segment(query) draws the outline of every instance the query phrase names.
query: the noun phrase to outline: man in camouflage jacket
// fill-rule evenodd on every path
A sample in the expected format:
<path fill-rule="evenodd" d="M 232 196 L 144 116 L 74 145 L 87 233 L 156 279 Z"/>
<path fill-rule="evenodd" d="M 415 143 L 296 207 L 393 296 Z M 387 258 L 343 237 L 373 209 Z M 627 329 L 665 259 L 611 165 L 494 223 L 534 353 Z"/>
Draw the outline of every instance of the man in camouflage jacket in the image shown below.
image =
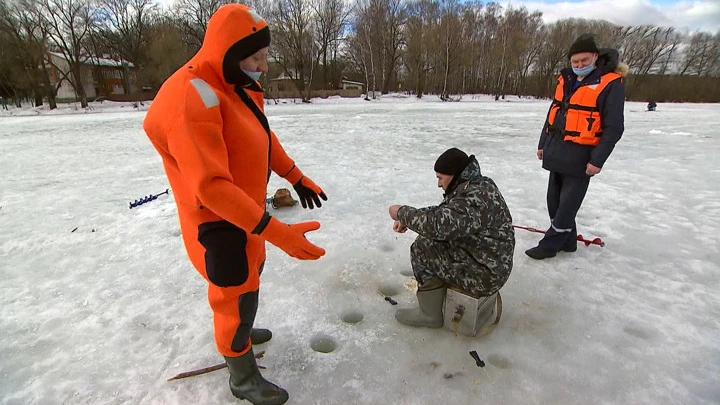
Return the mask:
<path fill-rule="evenodd" d="M 400 309 L 396 315 L 400 322 L 417 326 L 442 327 L 442 302 L 447 285 L 454 286 L 475 297 L 486 297 L 495 294 L 507 281 L 512 270 L 515 239 L 510 212 L 499 190 L 493 180 L 482 175 L 479 164 L 474 156 L 468 156 L 457 148 L 452 148 L 439 157 L 435 165 L 438 185 L 445 190 L 444 199 L 438 206 L 415 208 L 407 206 L 391 206 L 390 216 L 397 221 L 393 228 L 400 233 L 409 229 L 419 234 L 411 248 L 411 262 L 414 274 L 419 286 L 418 292 L 419 310 L 407 318 Z M 428 303 L 422 298 L 437 290 L 433 301 Z M 429 312 L 440 315 L 440 320 L 435 316 L 425 319 Z"/>

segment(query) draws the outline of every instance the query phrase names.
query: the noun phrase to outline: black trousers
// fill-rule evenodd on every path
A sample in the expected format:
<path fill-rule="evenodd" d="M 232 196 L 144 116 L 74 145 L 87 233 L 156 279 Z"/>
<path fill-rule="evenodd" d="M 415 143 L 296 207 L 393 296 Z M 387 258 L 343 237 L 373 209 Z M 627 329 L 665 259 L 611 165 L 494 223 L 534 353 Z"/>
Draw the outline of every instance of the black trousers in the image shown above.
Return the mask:
<path fill-rule="evenodd" d="M 585 197 L 590 181 L 590 176 L 574 176 L 551 171 L 549 177 L 547 196 L 547 204 L 551 225 L 538 245 L 549 250 L 558 251 L 567 246 L 574 246 L 577 242 L 577 231 L 575 219 Z"/>

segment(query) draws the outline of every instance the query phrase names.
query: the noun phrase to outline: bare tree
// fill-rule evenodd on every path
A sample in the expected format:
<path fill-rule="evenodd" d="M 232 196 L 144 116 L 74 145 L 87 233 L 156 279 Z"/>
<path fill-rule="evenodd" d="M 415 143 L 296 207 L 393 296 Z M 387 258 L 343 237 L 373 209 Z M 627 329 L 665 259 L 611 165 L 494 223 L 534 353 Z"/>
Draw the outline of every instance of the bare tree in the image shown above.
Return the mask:
<path fill-rule="evenodd" d="M 403 55 L 406 68 L 412 80 L 416 97 L 421 99 L 425 89 L 427 74 L 433 70 L 430 54 L 434 52 L 434 45 L 437 40 L 435 35 L 436 27 L 436 21 L 439 20 L 439 10 L 438 3 L 428 0 L 419 0 L 408 5 L 408 17 L 405 26 L 405 35 L 406 40 Z"/>
<path fill-rule="evenodd" d="M 376 78 L 375 61 L 372 36 L 372 27 L 366 7 L 366 5 L 359 1 L 355 6 L 356 11 L 352 25 L 354 34 L 349 37 L 348 42 L 348 54 L 349 58 L 353 64 L 361 73 L 365 77 L 366 89 L 366 93 L 365 100 L 369 100 L 371 90 L 373 99 L 376 99 L 377 83 Z"/>
<path fill-rule="evenodd" d="M 545 85 L 543 95 L 550 96 L 554 87 L 554 80 L 560 69 L 564 66 L 563 62 L 567 59 L 567 53 L 571 45 L 575 38 L 575 22 L 571 19 L 557 21 L 549 26 L 544 35 L 545 46 L 539 56 L 539 72 Z"/>
<path fill-rule="evenodd" d="M 308 102 L 314 88 L 334 86 L 343 75 L 364 80 L 368 91 L 388 92 L 402 85 L 419 97 L 430 92 L 448 100 L 450 95 L 471 92 L 550 96 L 559 70 L 568 65 L 567 52 L 572 42 L 582 33 L 594 34 L 599 47 L 618 47 L 623 61 L 631 66 L 633 74 L 628 80 L 628 99 L 720 101 L 720 34 L 698 33 L 684 38 L 672 28 L 651 26 L 621 27 L 602 20 L 568 19 L 542 25 L 540 13 L 517 7 L 504 8 L 493 2 L 484 4 L 477 0 L 356 0 L 352 3 L 342 0 L 177 0 L 169 13 L 158 12 L 155 0 L 0 0 L 0 93 L 15 95 L 16 99 L 30 96 L 39 105 L 47 97 L 52 107 L 57 87 L 50 85 L 50 50 L 69 64 L 58 71 L 68 73 L 59 80 L 68 80 L 82 100 L 91 58 L 107 55 L 134 63 L 139 81 L 156 88 L 201 47 L 209 19 L 221 5 L 236 2 L 247 2 L 266 18 L 272 31 L 271 69 L 281 68 L 297 87 L 299 97 Z"/>
<path fill-rule="evenodd" d="M 137 79 L 154 89 L 158 89 L 164 81 L 192 57 L 193 53 L 192 49 L 183 43 L 183 32 L 174 22 L 169 19 L 161 19 L 150 27 L 149 41 L 148 45 L 145 68 L 137 72 L 140 77 Z"/>
<path fill-rule="evenodd" d="M 387 4 L 384 11 L 383 26 L 382 32 L 385 34 L 382 43 L 383 58 L 385 62 L 383 69 L 384 80 L 382 93 L 388 93 L 391 85 L 391 81 L 394 77 L 398 66 L 398 62 L 401 55 L 400 48 L 404 42 L 402 26 L 405 22 L 407 14 L 404 1 L 400 0 L 387 0 Z"/>
<path fill-rule="evenodd" d="M 463 11 L 463 18 L 464 24 L 468 29 L 466 46 L 463 51 L 464 61 L 463 87 L 469 88 L 471 92 L 481 92 L 486 90 L 485 86 L 488 79 L 488 62 L 487 53 L 491 43 L 487 38 L 495 34 L 491 32 L 497 27 L 486 24 L 486 10 L 481 2 L 466 2 Z M 495 5 L 489 4 L 491 14 Z M 464 83 L 468 83 L 466 87 Z"/>
<path fill-rule="evenodd" d="M 176 0 L 171 11 L 172 16 L 184 34 L 184 41 L 190 46 L 192 54 L 197 52 L 202 45 L 206 32 L 209 19 L 222 5 L 240 2 L 235 0 Z"/>
<path fill-rule="evenodd" d="M 330 84 L 328 80 L 328 56 L 333 57 L 332 49 L 341 39 L 349 16 L 350 10 L 345 4 L 344 0 L 314 0 L 311 6 L 316 17 L 315 22 L 315 45 L 322 57 L 323 75 L 323 85 L 327 86 Z"/>
<path fill-rule="evenodd" d="M 81 103 L 82 108 L 88 107 L 87 93 L 83 83 L 85 78 L 92 74 L 88 67 L 87 63 L 90 59 L 90 54 L 86 48 L 86 43 L 90 34 L 96 25 L 97 17 L 88 0 L 38 0 L 48 25 L 48 35 L 52 46 L 60 52 L 68 64 L 70 73 L 70 82 Z"/>
<path fill-rule="evenodd" d="M 309 67 L 308 76 L 308 85 L 306 86 L 303 98 L 303 102 L 310 102 L 312 97 L 313 81 L 316 69 L 322 55 L 322 46 L 319 39 L 321 35 L 318 21 L 311 19 L 311 22 L 309 26 L 309 35 L 311 39 L 306 47 L 308 54 Z"/>
<path fill-rule="evenodd" d="M 514 28 L 510 30 L 511 34 L 513 61 L 512 65 L 514 70 L 512 76 L 514 82 L 513 89 L 513 94 L 526 93 L 527 80 L 531 67 L 536 64 L 539 55 L 544 44 L 539 39 L 540 30 L 542 26 L 542 14 L 538 12 L 529 13 L 524 7 L 518 10 L 514 10 L 507 22 L 511 24 L 512 19 L 518 20 Z"/>
<path fill-rule="evenodd" d="M 686 48 L 679 72 L 681 76 L 687 73 L 691 74 L 700 75 L 704 74 L 708 75 L 712 72 L 713 68 L 717 69 L 718 57 L 718 53 L 720 52 L 718 40 L 720 33 L 714 36 L 710 34 L 702 32 L 697 32 L 691 36 L 690 41 Z"/>
<path fill-rule="evenodd" d="M 677 36 L 672 27 L 667 28 L 648 26 L 638 26 L 636 27 L 628 27 L 623 30 L 622 50 L 624 55 L 623 59 L 636 74 L 641 75 L 647 75 L 654 68 L 658 68 L 658 61 L 662 60 L 675 49 L 678 43 Z"/>
<path fill-rule="evenodd" d="M 0 30 L 6 33 L 9 47 L 13 50 L 12 55 L 12 62 L 22 67 L 27 82 L 32 90 L 35 101 L 35 106 L 41 106 L 46 95 L 42 84 L 40 67 L 43 63 L 43 56 L 45 51 L 43 33 L 41 26 L 34 17 L 32 9 L 33 5 L 25 2 L 17 2 L 7 3 L 3 1 L 0 5 Z"/>
<path fill-rule="evenodd" d="M 115 57 L 133 64 L 136 70 L 140 70 L 145 67 L 148 56 L 149 31 L 151 25 L 157 18 L 159 11 L 158 5 L 152 0 L 100 0 L 98 38 L 112 50 Z M 131 89 L 126 69 L 123 73 L 123 84 L 125 93 L 129 93 Z M 127 63 L 122 65 L 127 67 Z"/>
<path fill-rule="evenodd" d="M 578 20 L 577 22 L 581 28 L 578 30 L 578 34 L 586 32 L 593 34 L 599 47 L 609 47 L 616 48 L 621 45 L 623 32 L 623 27 L 610 23 L 604 20 Z M 581 30 L 585 30 L 583 32 L 579 32 Z"/>
<path fill-rule="evenodd" d="M 439 66 L 442 68 L 443 76 L 442 80 L 443 82 L 440 98 L 445 101 L 451 100 L 448 89 L 448 79 L 459 67 L 461 56 L 460 52 L 465 36 L 465 27 L 461 18 L 460 7 L 459 3 L 454 0 L 446 0 L 441 6 L 441 14 L 438 32 L 439 36 L 441 55 L 438 55 L 440 60 Z"/>
<path fill-rule="evenodd" d="M 312 9 L 306 0 L 275 0 L 268 15 L 273 37 L 273 45 L 270 49 L 271 55 L 276 62 L 280 65 L 287 76 L 291 78 L 301 97 L 306 102 L 310 100 L 305 95 L 307 77 L 310 73 L 316 55 L 313 36 L 315 27 L 311 26 L 312 16 Z"/>
<path fill-rule="evenodd" d="M 665 75 L 669 70 L 673 70 L 673 66 L 676 65 L 681 58 L 682 57 L 678 51 L 679 47 L 682 43 L 682 38 L 680 34 L 676 33 L 671 35 L 666 49 L 663 56 L 662 54 L 658 59 L 658 63 L 661 65 L 657 73 L 661 75 Z"/>
<path fill-rule="evenodd" d="M 350 36 L 348 43 L 349 53 L 352 61 L 364 75 L 367 89 L 365 100 L 369 100 L 370 91 L 374 100 L 378 89 L 377 82 L 377 75 L 376 62 L 379 60 L 377 56 L 378 48 L 382 47 L 377 43 L 374 31 L 378 28 L 374 23 L 378 15 L 373 11 L 371 2 L 361 0 L 357 0 L 354 7 L 354 13 L 351 31 L 355 34 Z"/>
<path fill-rule="evenodd" d="M 333 58 L 332 49 L 341 38 L 349 14 L 348 10 L 342 0 L 275 0 L 267 11 L 273 34 L 273 45 L 271 49 L 272 57 L 281 67 L 287 76 L 293 78 L 293 82 L 304 102 L 310 102 L 316 73 L 322 59 L 323 78 L 323 87 L 332 86 L 328 81 L 328 60 Z"/>
<path fill-rule="evenodd" d="M 699 61 L 707 51 L 709 40 L 712 37 L 708 34 L 703 32 L 696 32 L 690 38 L 690 42 L 685 49 L 683 60 L 679 68 L 679 75 L 681 76 L 687 73 L 692 73 L 691 67 L 693 67 L 697 65 Z"/>
<path fill-rule="evenodd" d="M 374 68 L 373 76 L 379 76 L 382 84 L 382 92 L 387 93 L 390 89 L 398 67 L 400 65 L 401 49 L 405 41 L 403 37 L 403 27 L 406 17 L 406 3 L 402 0 L 358 0 L 355 6 L 355 16 L 352 31 L 364 30 L 362 36 L 367 48 L 372 48 L 372 57 Z"/>
<path fill-rule="evenodd" d="M 4 0 L 0 0 L 0 92 L 4 97 L 11 96 L 17 107 L 21 107 L 21 98 L 27 92 L 30 87 L 27 76 L 24 71 L 24 64 L 19 63 L 21 56 L 18 49 L 17 42 L 17 37 L 15 28 L 16 22 L 11 16 L 10 4 Z"/>
<path fill-rule="evenodd" d="M 712 46 L 710 47 L 708 60 L 707 67 L 705 70 L 705 76 L 709 76 L 720 77 L 720 30 L 713 37 L 712 42 Z"/>

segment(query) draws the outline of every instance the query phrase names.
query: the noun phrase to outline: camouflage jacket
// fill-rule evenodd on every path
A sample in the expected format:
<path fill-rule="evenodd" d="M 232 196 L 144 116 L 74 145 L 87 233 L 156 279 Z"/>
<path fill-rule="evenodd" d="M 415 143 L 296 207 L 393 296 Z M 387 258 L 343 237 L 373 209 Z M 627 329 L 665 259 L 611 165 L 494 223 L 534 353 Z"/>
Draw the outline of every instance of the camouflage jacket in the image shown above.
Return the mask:
<path fill-rule="evenodd" d="M 454 263 L 476 268 L 479 272 L 469 272 L 477 274 L 491 272 L 482 277 L 490 277 L 504 284 L 512 270 L 515 239 L 511 215 L 503 197 L 492 179 L 482 176 L 479 164 L 475 158 L 471 156 L 471 161 L 458 178 L 453 180 L 450 190 L 438 206 L 419 208 L 404 206 L 399 209 L 398 216 L 401 222 L 409 229 L 417 233 L 422 237 L 439 242 L 452 252 L 449 256 L 466 263 Z"/>

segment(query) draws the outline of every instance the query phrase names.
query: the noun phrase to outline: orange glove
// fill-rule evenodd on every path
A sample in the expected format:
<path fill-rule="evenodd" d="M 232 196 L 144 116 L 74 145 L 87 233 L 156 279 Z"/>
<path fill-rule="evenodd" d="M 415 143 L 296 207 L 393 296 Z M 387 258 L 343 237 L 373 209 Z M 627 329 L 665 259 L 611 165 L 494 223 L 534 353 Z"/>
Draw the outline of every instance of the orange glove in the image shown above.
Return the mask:
<path fill-rule="evenodd" d="M 281 222 L 274 218 L 271 218 L 267 226 L 260 236 L 285 252 L 292 257 L 303 260 L 317 260 L 325 254 L 325 250 L 309 242 L 305 237 L 305 233 L 316 230 L 320 228 L 320 223 L 316 221 L 312 221 L 293 224 L 286 224 Z"/>

